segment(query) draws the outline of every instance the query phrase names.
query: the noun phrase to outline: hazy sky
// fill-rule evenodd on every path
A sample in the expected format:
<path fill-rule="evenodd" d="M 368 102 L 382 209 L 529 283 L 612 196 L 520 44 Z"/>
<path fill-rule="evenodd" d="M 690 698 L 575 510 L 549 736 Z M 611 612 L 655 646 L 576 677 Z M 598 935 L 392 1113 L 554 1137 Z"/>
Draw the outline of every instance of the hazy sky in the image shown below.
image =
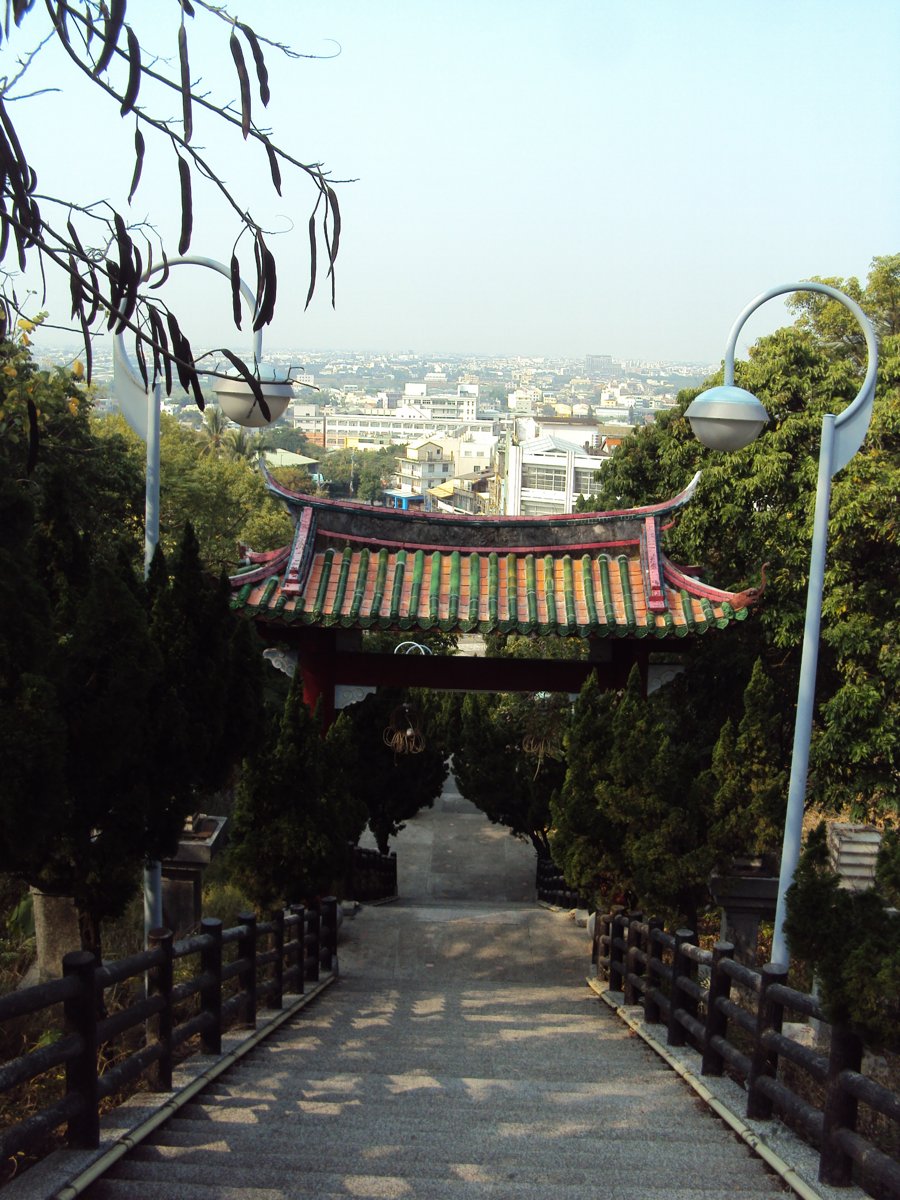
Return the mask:
<path fill-rule="evenodd" d="M 237 139 L 227 151 L 225 170 L 241 201 L 275 227 L 294 230 L 272 243 L 280 262 L 280 301 L 267 346 L 536 355 L 585 355 L 718 361 L 733 320 L 748 301 L 771 286 L 812 275 L 865 277 L 872 256 L 900 252 L 900 6 L 893 0 L 499 0 L 256 0 L 233 8 L 256 29 L 307 53 L 340 54 L 320 61 L 283 59 L 269 51 L 274 98 L 264 119 L 278 143 L 304 161 L 321 161 L 338 180 L 344 220 L 335 312 L 323 286 L 306 315 L 306 223 L 313 190 L 297 182 L 280 202 L 271 191 L 264 155 Z M 13 113 L 38 165 L 41 187 L 85 199 L 120 198 L 130 179 L 132 124 L 107 113 L 49 52 L 29 72 L 28 85 L 65 85 L 64 92 L 17 105 Z M 228 327 L 228 287 L 203 270 L 184 269 L 165 286 L 196 347 L 223 343 L 243 352 L 248 342 Z M 153 221 L 177 243 L 178 191 L 174 163 L 161 147 L 149 156 L 133 212 Z M 199 15 L 190 31 L 193 64 L 212 93 L 232 99 L 237 93 L 225 28 L 210 20 L 216 57 L 203 62 Z M 228 261 L 236 229 L 198 196 L 192 252 Z M 128 16 L 153 46 L 173 53 L 176 24 L 164 27 L 160 13 L 178 7 L 168 0 L 129 0 Z M 791 319 L 776 299 L 747 325 L 748 341 Z M 12 46 L 20 54 L 44 18 L 28 15 Z M 194 141 L 217 148 L 213 134 L 201 126 Z M 54 293 L 54 316 L 64 316 L 65 291 Z"/>

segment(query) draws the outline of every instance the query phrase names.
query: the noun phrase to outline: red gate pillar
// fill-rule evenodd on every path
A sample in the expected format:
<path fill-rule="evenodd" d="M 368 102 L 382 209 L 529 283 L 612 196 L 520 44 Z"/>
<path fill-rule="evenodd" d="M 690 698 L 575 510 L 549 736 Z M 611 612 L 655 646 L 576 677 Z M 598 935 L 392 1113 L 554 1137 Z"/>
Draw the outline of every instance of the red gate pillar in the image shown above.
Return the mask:
<path fill-rule="evenodd" d="M 318 705 L 323 732 L 329 728 L 335 718 L 336 630 L 304 630 L 305 635 L 298 645 L 298 667 L 301 673 L 304 702 L 313 713 Z"/>

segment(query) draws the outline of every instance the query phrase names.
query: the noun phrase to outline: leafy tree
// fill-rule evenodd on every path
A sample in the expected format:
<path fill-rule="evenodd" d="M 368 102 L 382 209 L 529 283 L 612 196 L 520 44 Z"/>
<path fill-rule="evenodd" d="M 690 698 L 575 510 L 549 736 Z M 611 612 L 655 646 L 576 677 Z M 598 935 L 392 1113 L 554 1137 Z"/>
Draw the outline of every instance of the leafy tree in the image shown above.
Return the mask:
<path fill-rule="evenodd" d="M 760 396 L 770 415 L 769 428 L 755 443 L 732 455 L 705 450 L 692 436 L 682 413 L 696 393 L 681 393 L 677 410 L 638 432 L 618 449 L 601 474 L 601 487 L 591 504 L 603 508 L 656 501 L 678 492 L 699 466 L 704 470 L 694 498 L 668 535 L 668 551 L 677 561 L 705 564 L 712 582 L 735 589 L 759 583 L 760 564 L 771 562 L 765 601 L 740 633 L 775 683 L 780 702 L 791 706 L 799 669 L 822 413 L 839 410 L 857 394 L 861 376 L 860 334 L 843 305 L 824 297 L 800 293 L 793 303 L 800 316 L 797 324 L 760 340 L 737 370 L 737 382 Z M 896 333 L 900 255 L 875 258 L 866 288 L 854 280 L 830 281 L 858 298 L 883 335 L 873 420 L 863 448 L 835 478 L 832 497 L 815 722 L 811 759 L 810 793 L 815 802 L 863 816 L 896 812 L 900 798 L 900 706 L 898 702 L 900 607 L 895 584 L 900 568 L 893 501 L 900 479 L 900 336 Z"/>
<path fill-rule="evenodd" d="M 248 462 L 221 454 L 206 454 L 204 435 L 183 426 L 173 417 L 163 415 L 161 430 L 160 544 L 167 555 L 174 551 L 182 532 L 186 516 L 189 516 L 199 543 L 201 558 L 206 568 L 215 573 L 234 570 L 238 561 L 238 547 L 241 542 L 254 547 L 286 544 L 294 532 L 288 514 L 268 495 L 260 473 Z M 144 446 L 130 430 L 122 417 L 115 415 L 96 422 L 95 429 L 101 443 L 112 436 L 118 445 L 127 443 L 136 470 L 144 460 Z"/>
<path fill-rule="evenodd" d="M 575 637 L 567 638 L 550 635 L 530 635 L 489 633 L 484 636 L 487 657 L 509 657 L 535 659 L 573 659 L 582 660 L 588 658 L 589 644 L 585 639 Z"/>
<path fill-rule="evenodd" d="M 356 842 L 366 820 L 362 801 L 344 786 L 347 776 L 348 727 L 341 717 L 323 740 L 318 720 L 303 703 L 302 682 L 299 671 L 295 676 L 283 711 L 261 752 L 246 763 L 240 779 L 232 825 L 229 860 L 236 877 L 251 898 L 265 911 L 301 900 L 310 901 L 330 891 L 345 869 L 348 845 Z"/>
<path fill-rule="evenodd" d="M 282 421 L 278 421 L 275 425 L 261 430 L 259 437 L 259 446 L 261 450 L 280 449 L 299 454 L 319 461 L 323 455 L 322 447 L 315 443 L 301 430 L 290 427 Z"/>
<path fill-rule="evenodd" d="M 154 715 L 162 672 L 162 658 L 150 637 L 139 585 L 127 565 L 118 568 L 101 562 L 93 564 L 87 585 L 78 589 L 72 630 L 56 651 L 54 667 L 59 703 L 65 725 L 65 772 L 64 811 L 60 823 L 44 837 L 45 857 L 37 877 L 29 876 L 28 882 L 51 894 L 72 896 L 78 910 L 83 947 L 100 956 L 101 921 L 120 914 L 136 888 L 144 856 L 159 857 L 172 846 L 156 810 L 155 765 L 165 746 L 158 739 Z M 186 814 L 182 811 L 175 838 Z"/>
<path fill-rule="evenodd" d="M 142 373 L 149 350 L 154 378 L 164 376 L 170 392 L 173 365 L 180 384 L 202 404 L 193 353 L 176 315 L 142 286 L 141 276 L 154 260 L 165 265 L 165 251 L 152 224 L 130 222 L 123 214 L 139 188 L 146 147 L 169 151 L 173 182 L 178 181 L 181 215 L 178 255 L 188 253 L 194 224 L 194 194 L 199 186 L 211 189 L 235 217 L 236 235 L 232 257 L 232 288 L 236 325 L 240 327 L 238 244 L 243 236 L 251 243 L 256 272 L 254 328 L 262 328 L 273 319 L 277 290 L 276 264 L 263 227 L 228 180 L 239 134 L 270 170 L 274 192 L 282 194 L 282 169 L 299 172 L 312 186 L 315 198 L 310 221 L 311 263 L 308 299 L 316 288 L 316 245 L 324 246 L 332 292 L 340 232 L 338 199 L 321 164 L 305 164 L 278 146 L 256 119 L 256 95 L 264 108 L 269 99 L 267 52 L 299 57 L 283 45 L 257 36 L 250 26 L 232 17 L 224 5 L 175 0 L 167 7 L 171 55 L 148 55 L 151 34 L 160 30 L 160 13 L 142 26 L 129 23 L 126 0 L 108 6 L 100 0 L 67 0 L 35 8 L 33 0 L 19 0 L 7 8 L 6 38 L 18 50 L 17 71 L 0 86 L 5 170 L 0 188 L 4 231 L 0 259 L 24 273 L 28 267 L 69 276 L 73 319 L 84 335 L 88 379 L 91 367 L 91 333 L 103 328 L 134 333 Z M 98 202 L 70 194 L 55 196 L 36 191 L 39 146 L 29 147 L 13 122 L 11 101 L 33 97 L 45 42 L 53 40 L 76 76 L 85 75 L 110 101 L 110 111 L 134 124 L 135 161 L 123 176 L 122 203 Z M 236 87 L 240 97 L 240 112 L 226 100 L 218 100 L 191 68 L 192 25 L 220 21 L 229 41 L 227 95 Z M 1 294 L 8 330 L 20 309 L 11 272 Z M 219 158 L 203 142 L 213 132 L 231 139 Z M 247 56 L 254 60 L 256 82 L 251 84 Z M 234 364 L 249 381 L 253 376 L 243 363 Z"/>
<path fill-rule="evenodd" d="M 169 569 L 158 551 L 149 583 L 151 608 L 150 633 L 162 657 L 163 667 L 159 683 L 158 735 L 167 752 L 158 760 L 159 792 L 152 818 L 161 825 L 157 836 L 170 853 L 187 816 L 202 807 L 202 798 L 226 787 L 242 758 L 253 750 L 262 735 L 261 703 L 263 661 L 252 629 L 231 614 L 227 579 L 210 577 L 201 564 L 197 537 L 188 523 Z"/>
<path fill-rule="evenodd" d="M 378 450 L 344 449 L 332 451 L 325 456 L 321 468 L 333 495 L 346 498 L 351 496 L 362 501 L 379 500 L 384 487 L 388 486 L 391 476 L 396 472 L 396 460 L 405 447 L 398 445 L 393 445 Z"/>
<path fill-rule="evenodd" d="M 748 764 L 733 750 L 735 726 L 743 749 L 753 752 L 756 738 L 774 730 L 774 717 L 760 708 L 771 684 L 765 679 L 753 678 L 744 698 L 738 684 L 747 668 L 743 648 L 737 642 L 727 651 L 705 641 L 696 646 L 688 669 L 644 700 L 636 669 L 622 693 L 600 692 L 593 678 L 587 681 L 576 704 L 566 741 L 566 777 L 552 804 L 552 854 L 572 887 L 606 905 L 626 900 L 696 928 L 697 916 L 709 904 L 708 879 L 714 866 L 727 867 L 735 854 L 761 849 L 776 813 L 784 801 L 775 767 L 770 774 L 765 756 L 760 764 Z"/>

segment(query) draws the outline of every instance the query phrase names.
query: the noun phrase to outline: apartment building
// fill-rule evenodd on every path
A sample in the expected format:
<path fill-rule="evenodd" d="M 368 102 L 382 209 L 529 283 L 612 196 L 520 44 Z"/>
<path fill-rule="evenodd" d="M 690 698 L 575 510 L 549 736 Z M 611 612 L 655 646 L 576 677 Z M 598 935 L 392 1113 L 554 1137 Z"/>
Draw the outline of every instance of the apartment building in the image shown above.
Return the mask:
<path fill-rule="evenodd" d="M 551 434 L 546 433 L 526 441 L 518 441 L 511 436 L 498 454 L 498 486 L 496 502 L 504 515 L 532 515 L 573 512 L 577 497 L 590 495 L 596 488 L 596 473 L 603 467 L 607 454 L 589 454 L 584 447 Z"/>

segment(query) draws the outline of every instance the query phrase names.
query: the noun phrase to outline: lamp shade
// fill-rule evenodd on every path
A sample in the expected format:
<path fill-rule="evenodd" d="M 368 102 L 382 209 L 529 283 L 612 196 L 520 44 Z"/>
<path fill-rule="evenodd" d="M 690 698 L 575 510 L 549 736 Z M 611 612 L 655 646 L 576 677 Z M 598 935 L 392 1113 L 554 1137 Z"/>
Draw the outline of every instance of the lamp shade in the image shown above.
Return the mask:
<path fill-rule="evenodd" d="M 695 435 L 701 443 L 712 449 L 727 451 L 733 451 L 747 446 L 761 433 L 768 421 L 768 414 L 761 402 L 751 392 L 733 385 L 722 385 L 704 391 L 690 404 L 685 414 Z"/>
<path fill-rule="evenodd" d="M 268 376 L 261 371 L 260 384 L 263 396 L 270 412 L 270 418 L 266 419 L 248 384 L 239 377 L 216 378 L 213 385 L 219 405 L 227 417 L 238 424 L 246 427 L 259 428 L 269 425 L 282 416 L 294 394 L 293 387 L 289 380 L 278 380 Z"/>

